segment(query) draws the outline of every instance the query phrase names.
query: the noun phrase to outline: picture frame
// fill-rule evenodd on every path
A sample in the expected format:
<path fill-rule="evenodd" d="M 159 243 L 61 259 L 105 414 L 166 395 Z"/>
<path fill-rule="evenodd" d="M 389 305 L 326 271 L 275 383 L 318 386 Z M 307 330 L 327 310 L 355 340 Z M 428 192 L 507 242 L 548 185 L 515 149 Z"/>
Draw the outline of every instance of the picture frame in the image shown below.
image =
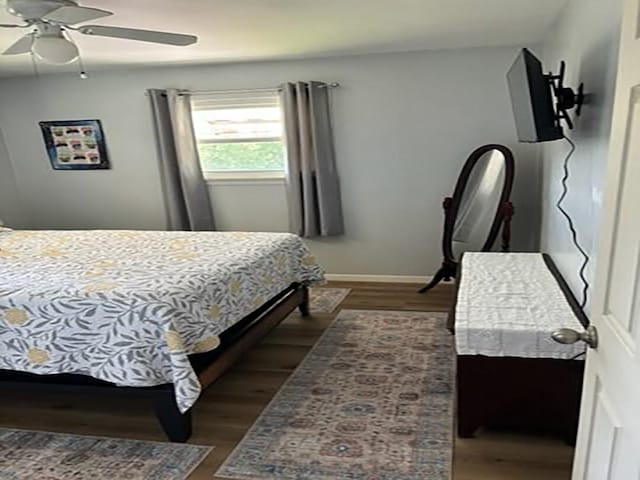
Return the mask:
<path fill-rule="evenodd" d="M 86 170 L 109 169 L 110 163 L 108 158 L 104 134 L 100 120 L 74 120 L 70 121 L 45 121 L 39 122 L 46 148 L 52 168 L 56 170 Z"/>

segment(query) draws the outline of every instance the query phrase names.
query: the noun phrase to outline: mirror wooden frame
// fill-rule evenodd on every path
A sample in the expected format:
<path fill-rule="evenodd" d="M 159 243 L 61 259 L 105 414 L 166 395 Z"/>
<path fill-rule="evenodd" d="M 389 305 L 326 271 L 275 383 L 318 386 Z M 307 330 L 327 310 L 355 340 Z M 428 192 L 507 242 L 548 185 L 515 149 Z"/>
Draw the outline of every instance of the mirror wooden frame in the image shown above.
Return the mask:
<path fill-rule="evenodd" d="M 505 174 L 503 187 L 497 209 L 488 235 L 481 251 L 491 251 L 502 226 L 502 236 L 501 251 L 506 252 L 510 250 L 511 220 L 514 213 L 513 205 L 510 200 L 512 190 L 515 168 L 514 156 L 510 149 L 503 145 L 495 144 L 489 144 L 480 147 L 473 151 L 467 159 L 458 177 L 452 197 L 446 197 L 443 202 L 443 206 L 445 218 L 442 242 L 443 262 L 441 267 L 428 284 L 419 290 L 419 293 L 423 293 L 434 287 L 442 280 L 448 281 L 456 277 L 458 262 L 453 252 L 453 236 L 457 214 L 471 173 L 483 155 L 493 150 L 503 153 L 505 165 Z"/>

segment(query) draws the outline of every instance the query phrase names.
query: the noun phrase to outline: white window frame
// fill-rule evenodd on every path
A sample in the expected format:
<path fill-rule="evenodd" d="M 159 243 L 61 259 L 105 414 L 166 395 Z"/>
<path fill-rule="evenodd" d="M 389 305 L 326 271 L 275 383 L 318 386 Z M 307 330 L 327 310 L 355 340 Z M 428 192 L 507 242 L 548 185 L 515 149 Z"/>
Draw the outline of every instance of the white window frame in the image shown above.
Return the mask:
<path fill-rule="evenodd" d="M 241 185 L 262 184 L 284 184 L 286 177 L 286 170 L 239 170 L 217 171 L 203 171 L 203 176 L 208 183 Z M 238 98 L 238 108 L 248 102 L 247 109 L 251 103 L 253 98 L 259 98 L 272 97 L 277 103 L 277 90 L 272 92 L 258 91 L 235 92 L 233 91 L 216 93 L 192 98 L 193 110 L 215 110 L 214 104 L 221 102 L 220 108 L 227 107 L 234 107 L 234 98 Z M 245 138 L 239 138 L 223 141 L 208 139 L 196 139 L 197 144 L 236 143 L 254 143 L 280 141 L 284 142 L 284 137 Z M 211 109 L 206 107 L 207 104 L 212 105 Z"/>
<path fill-rule="evenodd" d="M 284 184 L 286 179 L 286 175 L 285 171 L 263 171 L 249 170 L 237 171 L 204 171 L 203 174 L 205 179 L 208 183 L 225 184 L 245 185 L 260 184 Z"/>

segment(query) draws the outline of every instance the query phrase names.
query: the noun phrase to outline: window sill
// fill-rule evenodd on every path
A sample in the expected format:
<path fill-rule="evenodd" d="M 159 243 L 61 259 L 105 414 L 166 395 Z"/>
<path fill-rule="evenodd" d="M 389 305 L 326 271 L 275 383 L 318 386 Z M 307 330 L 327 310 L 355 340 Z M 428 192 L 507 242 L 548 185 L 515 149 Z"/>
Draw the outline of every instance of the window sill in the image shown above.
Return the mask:
<path fill-rule="evenodd" d="M 266 185 L 270 184 L 279 185 L 284 184 L 286 177 L 284 172 L 278 171 L 270 171 L 266 172 L 256 171 L 235 171 L 233 172 L 204 172 L 204 178 L 208 184 L 223 185 Z"/>

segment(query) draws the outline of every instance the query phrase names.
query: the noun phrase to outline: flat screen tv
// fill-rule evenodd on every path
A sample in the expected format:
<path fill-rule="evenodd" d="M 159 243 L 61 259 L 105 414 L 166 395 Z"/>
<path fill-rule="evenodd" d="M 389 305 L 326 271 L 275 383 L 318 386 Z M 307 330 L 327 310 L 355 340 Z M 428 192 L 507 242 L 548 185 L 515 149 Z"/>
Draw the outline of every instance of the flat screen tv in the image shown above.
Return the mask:
<path fill-rule="evenodd" d="M 552 89 L 552 84 L 543 72 L 542 63 L 529 49 L 523 48 L 514 62 L 507 75 L 508 84 L 511 98 L 518 139 L 522 142 L 535 143 L 556 140 L 563 138 L 563 130 L 554 108 Z"/>

